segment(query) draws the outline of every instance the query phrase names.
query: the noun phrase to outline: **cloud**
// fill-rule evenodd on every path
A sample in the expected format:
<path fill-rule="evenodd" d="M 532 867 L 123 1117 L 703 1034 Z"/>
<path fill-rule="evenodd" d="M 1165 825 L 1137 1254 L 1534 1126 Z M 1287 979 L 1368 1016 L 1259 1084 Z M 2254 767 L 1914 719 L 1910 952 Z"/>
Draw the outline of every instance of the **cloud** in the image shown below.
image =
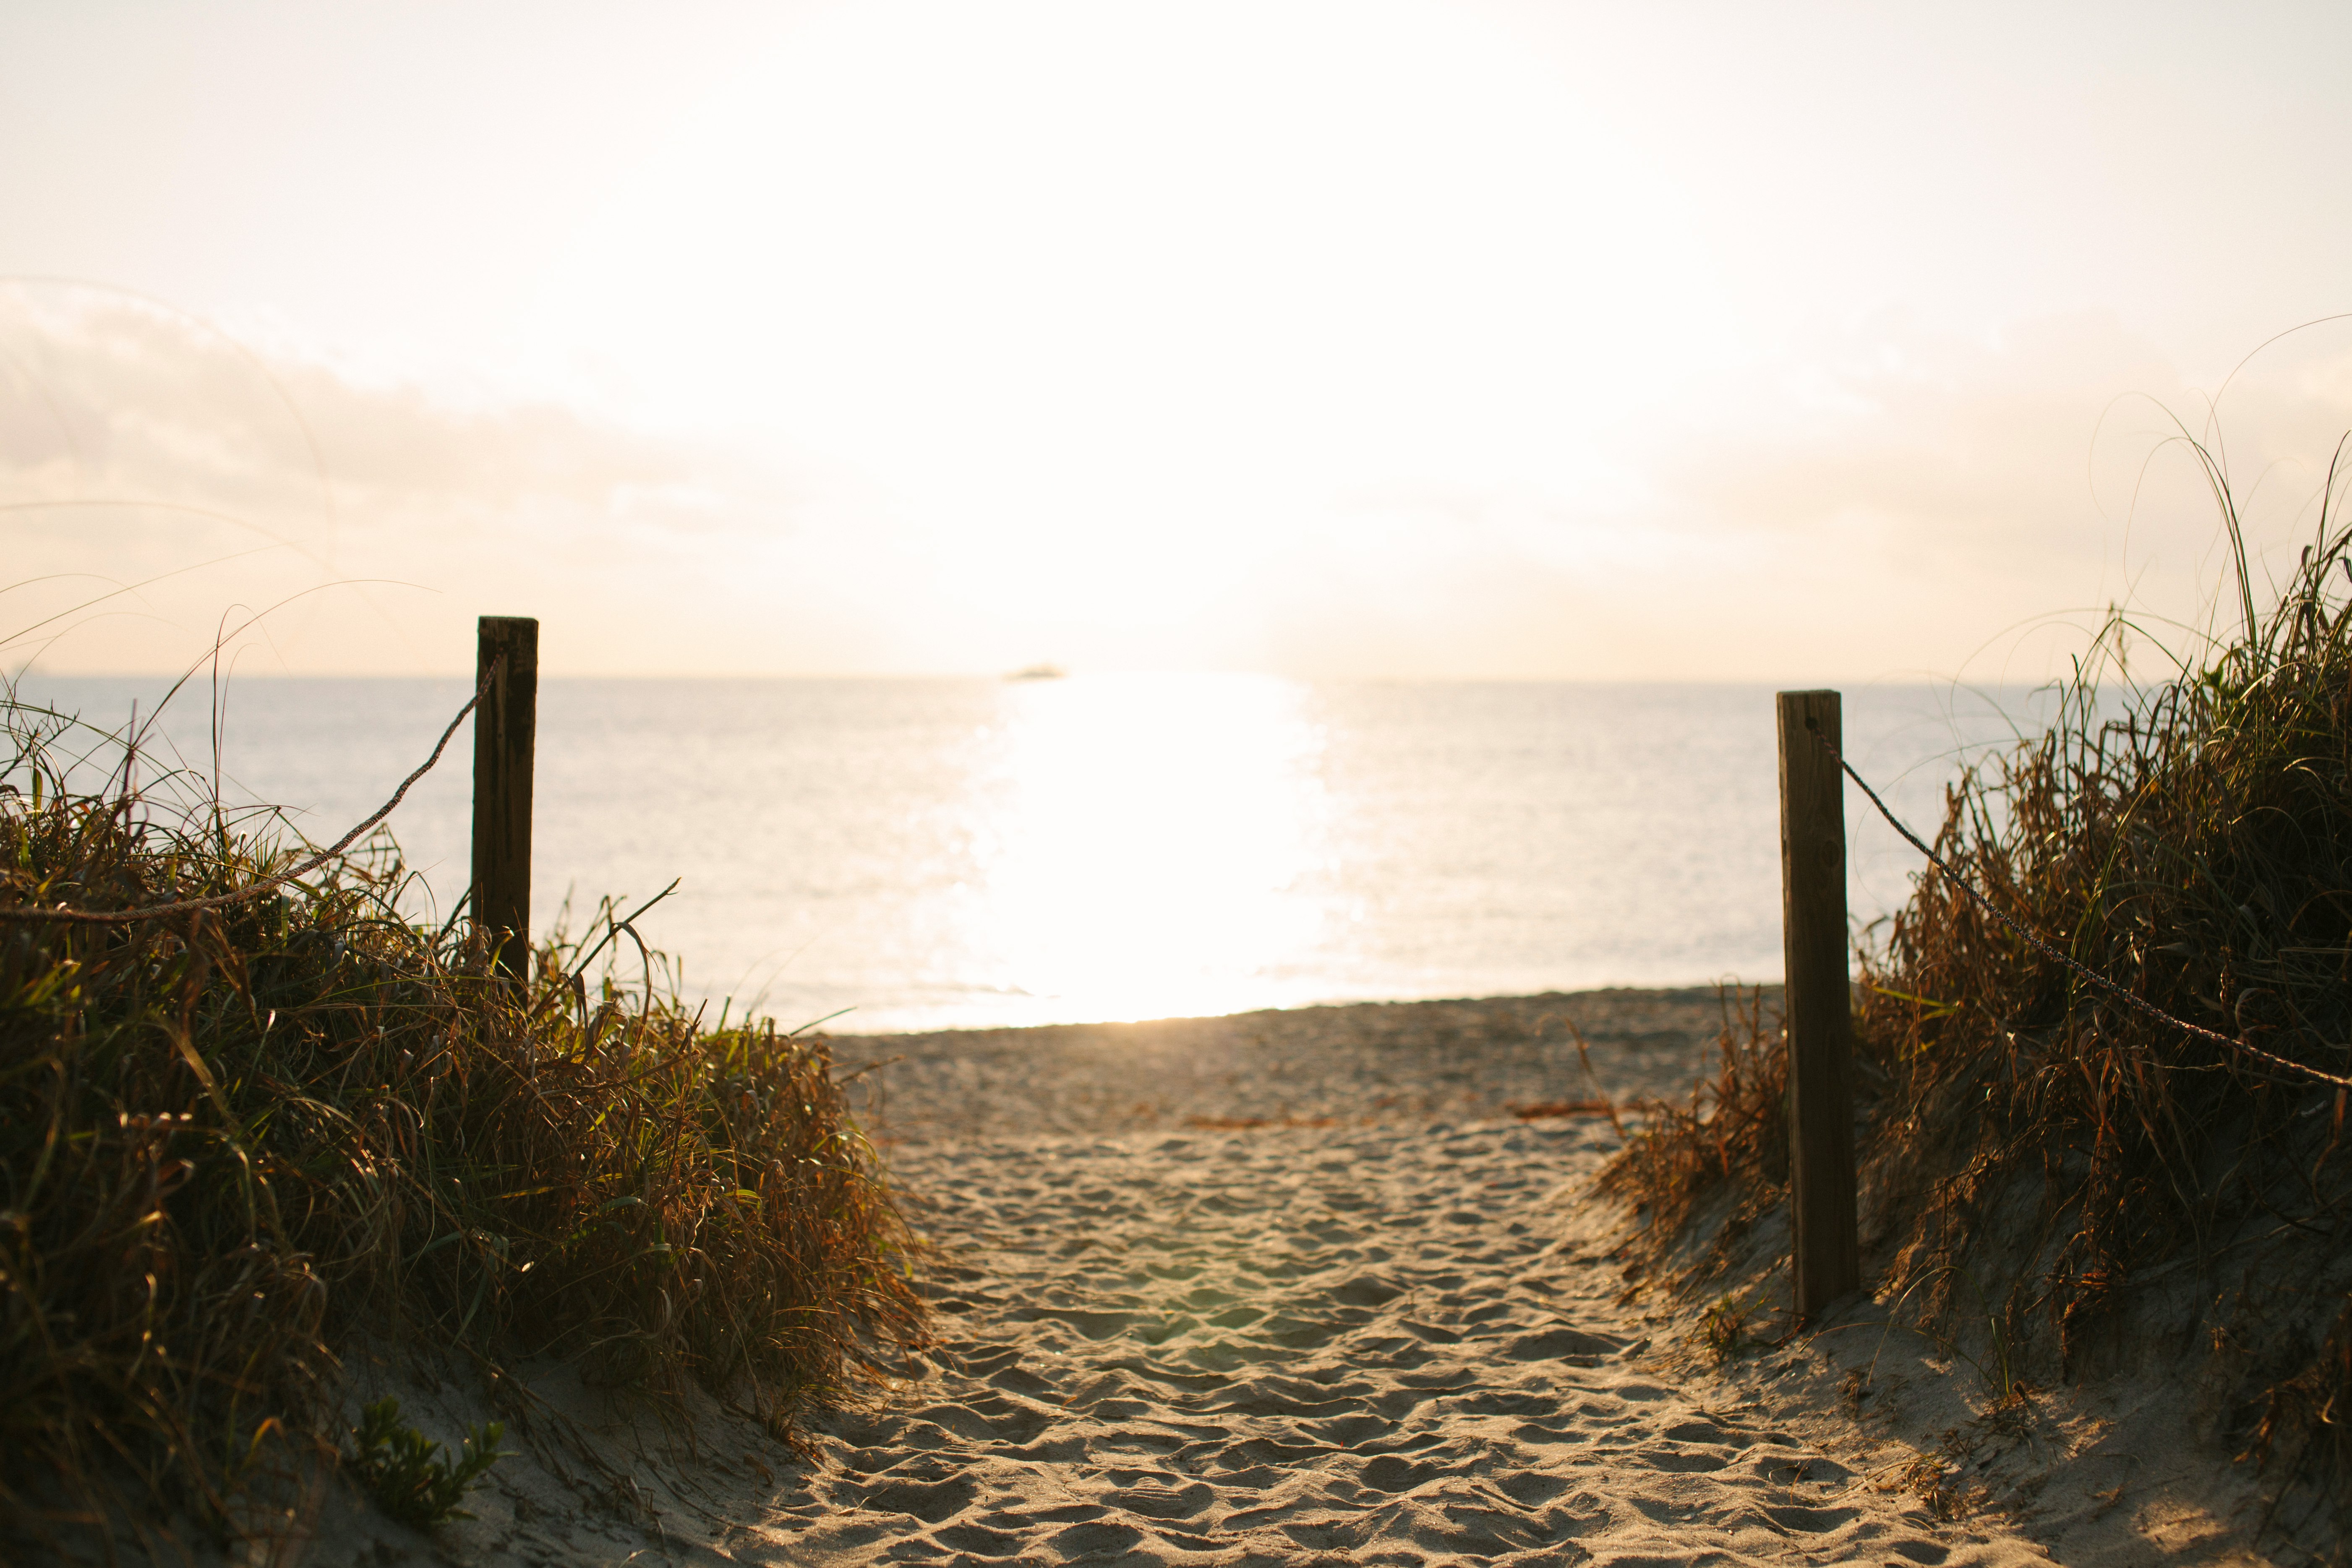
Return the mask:
<path fill-rule="evenodd" d="M 1911 638 L 1931 668 L 1958 668 L 1972 642 L 1998 644 L 2002 628 L 2079 607 L 2121 603 L 2160 621 L 2200 623 L 2224 585 L 2221 519 L 2184 437 L 2194 436 L 2227 461 L 2253 554 L 2276 568 L 2309 540 L 2327 456 L 2352 418 L 2352 332 L 2318 330 L 2251 362 L 2217 404 L 2151 344 L 2103 314 L 2025 322 L 1996 336 L 1942 334 L 1898 319 L 1870 323 L 1816 347 L 1780 374 L 1780 396 L 1750 395 L 1697 423 L 1703 462 L 1676 465 L 1654 451 L 1651 470 L 1664 476 L 1658 511 L 1694 531 L 1768 541 L 1806 576 L 1902 606 L 1921 624 Z M 2044 641 L 2043 661 L 2060 657 L 2063 641 Z"/>
<path fill-rule="evenodd" d="M 1749 679 L 1776 681 L 1920 677 L 2035 681 L 2062 671 L 2111 603 L 2137 610 L 2151 627 L 2208 625 L 2227 581 L 2221 519 L 2183 431 L 2226 456 L 2259 572 L 2281 574 L 2316 524 L 2315 496 L 2336 441 L 2352 423 L 2352 331 L 2320 329 L 2259 355 L 2215 404 L 2155 346 L 2105 314 L 2024 321 L 2000 334 L 1960 334 L 1888 316 L 1823 332 L 1675 405 L 1631 416 L 1605 441 L 1616 462 L 1581 495 L 1410 484 L 1352 498 L 1360 526 L 1389 547 L 1356 555 L 1334 547 L 1318 592 L 1295 595 L 1276 644 L 1286 660 L 1327 649 L 1399 672 L 1509 673 L 1596 679 Z"/>
<path fill-rule="evenodd" d="M 470 617 L 482 611 L 545 614 L 551 663 L 601 671 L 677 669 L 870 653 L 819 606 L 790 603 L 799 519 L 845 504 L 758 456 L 634 433 L 548 403 L 457 407 L 414 385 L 371 386 L 312 361 L 256 355 L 203 325 L 133 300 L 22 288 L 0 296 L 0 501 L 16 586 L 0 609 L 0 629 L 14 632 L 117 585 L 163 579 L 11 646 L 11 668 L 37 650 L 52 671 L 168 668 L 199 656 L 227 616 L 287 601 L 255 634 L 261 668 L 314 670 L 451 669 L 471 661 Z"/>
<path fill-rule="evenodd" d="M 986 673 L 1049 658 L 1076 667 L 1259 668 L 1301 675 L 1801 681 L 1938 675 L 2036 680 L 2058 669 L 2109 601 L 2186 623 L 2207 616 L 2223 583 L 2215 510 L 2179 437 L 2183 424 L 2227 456 L 2257 558 L 2278 571 L 2307 536 L 2328 451 L 2352 418 L 2352 332 L 2320 328 L 2263 353 L 2210 412 L 2205 395 L 2156 347 L 2108 316 L 2060 317 L 1971 336 L 1885 317 L 1822 333 L 1739 374 L 1559 437 L 1570 458 L 1489 479 L 1373 453 L 1351 480 L 1270 487 L 1263 472 L 1034 471 L 976 506 L 936 454 L 908 451 L 899 470 L 832 468 L 782 441 L 698 441 L 632 429 L 549 400 L 452 399 L 415 384 L 368 380 L 298 353 L 257 355 L 171 311 L 100 293 L 19 289 L 0 296 L 0 500 L 15 584 L 0 601 L 11 668 L 37 652 L 50 671 L 163 669 L 198 658 L 227 617 L 285 602 L 247 640 L 246 670 L 418 672 L 467 668 L 477 613 L 540 614 L 550 668 L 576 673 Z M 163 579 L 74 614 L 113 584 Z"/>

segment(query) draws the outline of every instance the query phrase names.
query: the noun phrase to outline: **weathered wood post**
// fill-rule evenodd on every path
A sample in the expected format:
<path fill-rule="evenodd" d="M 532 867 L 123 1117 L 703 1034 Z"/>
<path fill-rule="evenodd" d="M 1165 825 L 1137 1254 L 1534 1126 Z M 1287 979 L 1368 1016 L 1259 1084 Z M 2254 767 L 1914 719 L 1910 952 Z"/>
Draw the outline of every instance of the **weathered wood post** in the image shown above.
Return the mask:
<path fill-rule="evenodd" d="M 1784 903 L 1785 1008 L 1789 1060 L 1795 1310 L 1806 1321 L 1861 1285 L 1853 1126 L 1851 983 L 1848 974 L 1840 693 L 1832 690 L 1780 692 L 1777 697 Z"/>
<path fill-rule="evenodd" d="M 488 681 L 474 717 L 475 755 L 472 839 L 472 909 L 475 924 L 497 945 L 497 967 L 511 975 L 528 976 L 538 621 L 533 617 L 483 616 L 478 620 L 478 682 Z"/>

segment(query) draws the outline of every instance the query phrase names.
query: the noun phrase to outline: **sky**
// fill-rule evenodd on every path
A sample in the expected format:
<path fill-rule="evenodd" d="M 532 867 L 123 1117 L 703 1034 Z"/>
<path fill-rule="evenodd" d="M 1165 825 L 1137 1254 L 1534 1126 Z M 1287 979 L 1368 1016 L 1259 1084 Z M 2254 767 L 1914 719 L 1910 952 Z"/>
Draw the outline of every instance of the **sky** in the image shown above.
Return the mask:
<path fill-rule="evenodd" d="M 2037 679 L 2061 667 L 2110 603 L 2183 647 L 2222 588 L 2220 524 L 2183 434 L 2223 458 L 2263 572 L 2293 563 L 2352 399 L 2352 205 L 2340 200 L 2350 8 L 2316 5 L 1577 5 L 1525 0 L 875 0 L 681 5 L 16 2 L 0 20 L 0 663 L 60 673 L 169 670 L 227 637 L 243 673 L 450 673 L 470 668 L 477 614 L 538 615 L 552 674 L 991 674 L 1047 660 L 1076 669 L 1253 669 L 1303 677 L 1772 680 Z"/>

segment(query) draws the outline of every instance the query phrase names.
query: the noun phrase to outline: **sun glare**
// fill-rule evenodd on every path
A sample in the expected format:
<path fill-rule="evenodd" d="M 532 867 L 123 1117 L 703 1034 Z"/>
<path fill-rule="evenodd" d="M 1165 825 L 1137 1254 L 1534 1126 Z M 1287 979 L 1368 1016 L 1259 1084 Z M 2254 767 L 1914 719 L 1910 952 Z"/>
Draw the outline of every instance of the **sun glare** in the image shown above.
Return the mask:
<path fill-rule="evenodd" d="M 1268 678 L 1104 676 L 1025 683 L 1014 694 L 998 773 L 982 789 L 995 795 L 994 842 L 982 848 L 986 890 L 971 909 L 992 927 L 969 933 L 973 950 L 994 954 L 1003 991 L 1053 1001 L 1055 1016 L 1122 1019 L 1213 1014 L 1264 1003 L 1267 975 L 1311 950 L 1328 914 L 1305 884 L 1319 863 L 1327 824 L 1318 727 L 1305 715 L 1306 688 Z"/>
<path fill-rule="evenodd" d="M 1685 374 L 1686 352 L 1720 352 L 1716 289 L 1673 187 L 1523 47 L 1467 11 L 1419 0 L 1344 6 L 1311 0 L 1160 9 L 1041 1 L 987 8 L 905 0 L 826 11 L 795 30 L 617 184 L 544 292 L 536 332 L 550 346 L 594 342 L 633 417 L 693 432 L 789 433 L 795 451 L 872 478 L 908 535 L 948 550 L 972 537 L 1015 561 L 1100 535 L 1306 529 L 1363 487 L 1393 480 L 1582 489 L 1606 456 L 1598 427 Z"/>

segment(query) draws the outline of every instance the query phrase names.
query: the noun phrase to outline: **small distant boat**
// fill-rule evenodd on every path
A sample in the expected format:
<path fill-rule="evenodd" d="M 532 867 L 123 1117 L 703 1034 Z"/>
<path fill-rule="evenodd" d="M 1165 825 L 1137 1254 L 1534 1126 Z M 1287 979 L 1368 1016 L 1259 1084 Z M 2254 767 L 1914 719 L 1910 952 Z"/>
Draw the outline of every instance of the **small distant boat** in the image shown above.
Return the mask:
<path fill-rule="evenodd" d="M 1057 665 L 1050 663 L 1039 663 L 1011 672 L 1003 678 L 1008 680 L 1019 681 L 1057 679 L 1065 678 L 1067 672 Z"/>

